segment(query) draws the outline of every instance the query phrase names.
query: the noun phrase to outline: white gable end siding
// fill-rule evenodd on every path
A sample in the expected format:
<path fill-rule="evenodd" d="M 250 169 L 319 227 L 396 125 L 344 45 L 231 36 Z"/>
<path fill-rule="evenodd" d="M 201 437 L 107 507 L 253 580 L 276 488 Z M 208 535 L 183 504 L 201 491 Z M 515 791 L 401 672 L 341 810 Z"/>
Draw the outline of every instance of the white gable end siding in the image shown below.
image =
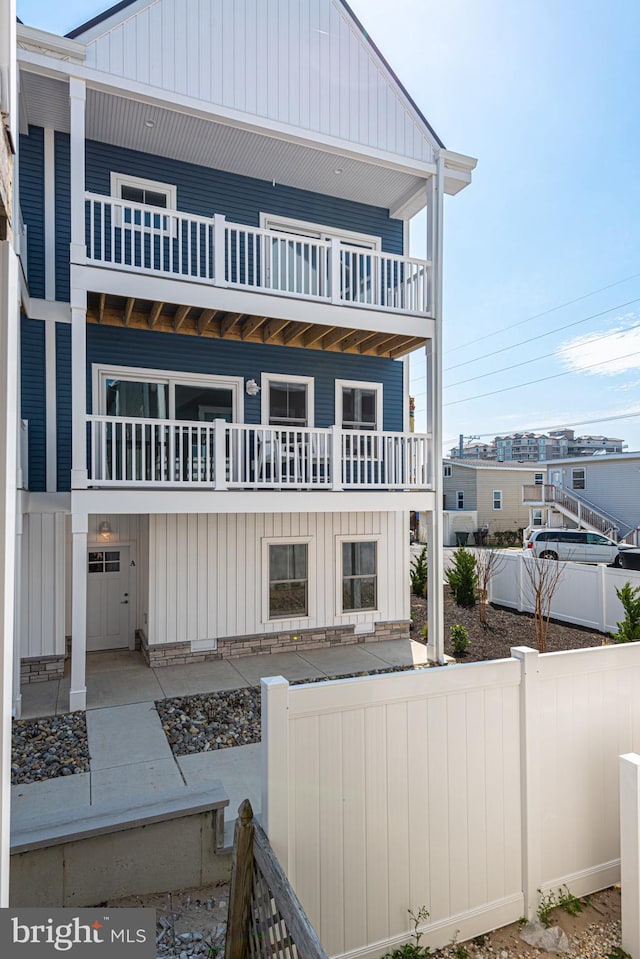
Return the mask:
<path fill-rule="evenodd" d="M 341 5 L 333 0 L 154 0 L 88 43 L 87 62 L 101 71 L 231 109 L 429 163 L 434 156 L 422 122 Z"/>

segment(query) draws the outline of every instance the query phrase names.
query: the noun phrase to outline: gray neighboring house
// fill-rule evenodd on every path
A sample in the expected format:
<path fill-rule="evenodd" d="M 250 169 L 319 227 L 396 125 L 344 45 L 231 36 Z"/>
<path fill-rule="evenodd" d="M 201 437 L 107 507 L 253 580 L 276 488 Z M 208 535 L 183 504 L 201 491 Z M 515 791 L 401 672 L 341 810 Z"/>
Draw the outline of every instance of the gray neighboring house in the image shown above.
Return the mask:
<path fill-rule="evenodd" d="M 575 457 L 539 464 L 545 471 L 545 481 L 543 485 L 528 484 L 523 487 L 523 503 L 529 508 L 529 526 L 580 526 L 610 535 L 619 540 L 626 539 L 636 542 L 639 536 L 640 516 L 640 452 Z"/>
<path fill-rule="evenodd" d="M 443 463 L 443 508 L 444 512 L 443 541 L 445 545 L 456 545 L 456 532 L 466 532 L 470 534 L 485 526 L 490 534 L 502 531 L 523 529 L 529 523 L 529 509 L 523 502 L 522 487 L 544 483 L 545 469 L 538 464 L 500 463 L 485 460 L 465 461 L 454 459 L 445 459 Z"/>

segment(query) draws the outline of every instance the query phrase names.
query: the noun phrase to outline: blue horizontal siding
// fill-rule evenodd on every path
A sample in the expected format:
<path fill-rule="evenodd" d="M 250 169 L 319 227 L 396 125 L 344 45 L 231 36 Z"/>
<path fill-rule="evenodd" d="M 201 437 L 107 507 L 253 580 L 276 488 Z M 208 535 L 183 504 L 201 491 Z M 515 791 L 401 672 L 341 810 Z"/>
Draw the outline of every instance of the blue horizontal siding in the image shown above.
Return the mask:
<path fill-rule="evenodd" d="M 45 412 L 45 325 L 43 321 L 30 319 L 23 317 L 21 325 L 21 417 L 28 420 L 29 434 L 29 489 L 40 491 L 45 490 L 46 480 L 46 435 Z"/>
<path fill-rule="evenodd" d="M 44 298 L 45 280 L 44 211 L 44 132 L 41 128 L 29 126 L 29 135 L 21 135 L 19 143 L 19 180 L 20 202 L 23 218 L 27 228 L 28 280 L 30 296 L 38 298 Z"/>
<path fill-rule="evenodd" d="M 71 456 L 72 452 L 71 355 L 71 324 L 56 323 L 56 375 L 57 441 L 57 491 L 70 491 Z"/>
<path fill-rule="evenodd" d="M 315 426 L 328 427 L 335 422 L 335 379 L 345 379 L 378 382 L 383 383 L 383 428 L 387 430 L 403 430 L 403 363 L 384 358 L 308 350 L 141 330 L 90 324 L 87 328 L 87 355 L 88 409 L 91 409 L 91 363 L 219 375 L 242 376 L 246 380 L 253 378 L 259 383 L 262 372 L 313 376 L 315 380 Z M 261 396 L 245 396 L 245 421 L 254 425 L 260 422 Z"/>
<path fill-rule="evenodd" d="M 389 217 L 387 209 L 346 200 L 252 178 L 89 140 L 86 146 L 86 174 L 87 190 L 110 195 L 110 172 L 123 173 L 172 184 L 177 187 L 177 205 L 181 211 L 210 217 L 215 213 L 224 214 L 230 221 L 258 227 L 260 212 L 318 223 L 335 228 L 380 236 L 384 251 L 398 254 L 402 253 L 403 235 L 402 222 Z"/>
<path fill-rule="evenodd" d="M 70 188 L 70 156 L 69 135 L 56 132 L 54 144 L 55 166 L 55 267 L 56 300 L 68 302 L 70 298 L 70 274 L 69 265 L 71 234 Z"/>

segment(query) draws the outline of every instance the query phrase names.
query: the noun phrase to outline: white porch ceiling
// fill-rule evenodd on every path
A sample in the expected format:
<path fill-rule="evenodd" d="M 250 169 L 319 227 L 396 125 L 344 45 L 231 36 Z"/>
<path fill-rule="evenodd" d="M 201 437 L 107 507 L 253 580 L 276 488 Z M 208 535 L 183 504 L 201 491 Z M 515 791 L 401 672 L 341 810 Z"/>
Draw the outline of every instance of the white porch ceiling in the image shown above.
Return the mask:
<path fill-rule="evenodd" d="M 90 139 L 255 178 L 389 209 L 399 206 L 418 191 L 425 182 L 420 177 L 388 168 L 377 163 L 370 163 L 232 126 L 89 88 L 87 92 L 86 137 Z M 21 72 L 21 94 L 23 98 L 23 123 L 52 127 L 62 132 L 69 132 L 69 109 L 68 86 L 66 82 L 28 71 L 23 68 Z M 153 120 L 153 128 L 146 127 L 146 120 Z"/>

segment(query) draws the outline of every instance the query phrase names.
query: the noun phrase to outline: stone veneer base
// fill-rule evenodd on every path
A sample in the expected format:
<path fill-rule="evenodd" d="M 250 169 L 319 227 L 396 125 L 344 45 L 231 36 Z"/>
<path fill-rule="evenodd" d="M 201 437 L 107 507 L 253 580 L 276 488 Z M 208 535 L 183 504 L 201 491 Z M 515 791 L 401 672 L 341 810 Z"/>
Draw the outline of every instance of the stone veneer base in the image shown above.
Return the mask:
<path fill-rule="evenodd" d="M 267 655 L 274 653 L 327 648 L 340 645 L 359 644 L 394 639 L 410 639 L 409 621 L 376 622 L 374 632 L 355 634 L 353 625 L 244 636 L 219 639 L 217 650 L 192 652 L 190 642 L 160 645 L 148 645 L 143 638 L 142 651 L 148 665 L 154 668 L 158 667 L 235 658 L 252 655 Z"/>
<path fill-rule="evenodd" d="M 21 685 L 26 684 L 60 679 L 63 677 L 65 656 L 46 656 L 36 658 L 22 659 L 20 666 L 20 679 Z"/>

